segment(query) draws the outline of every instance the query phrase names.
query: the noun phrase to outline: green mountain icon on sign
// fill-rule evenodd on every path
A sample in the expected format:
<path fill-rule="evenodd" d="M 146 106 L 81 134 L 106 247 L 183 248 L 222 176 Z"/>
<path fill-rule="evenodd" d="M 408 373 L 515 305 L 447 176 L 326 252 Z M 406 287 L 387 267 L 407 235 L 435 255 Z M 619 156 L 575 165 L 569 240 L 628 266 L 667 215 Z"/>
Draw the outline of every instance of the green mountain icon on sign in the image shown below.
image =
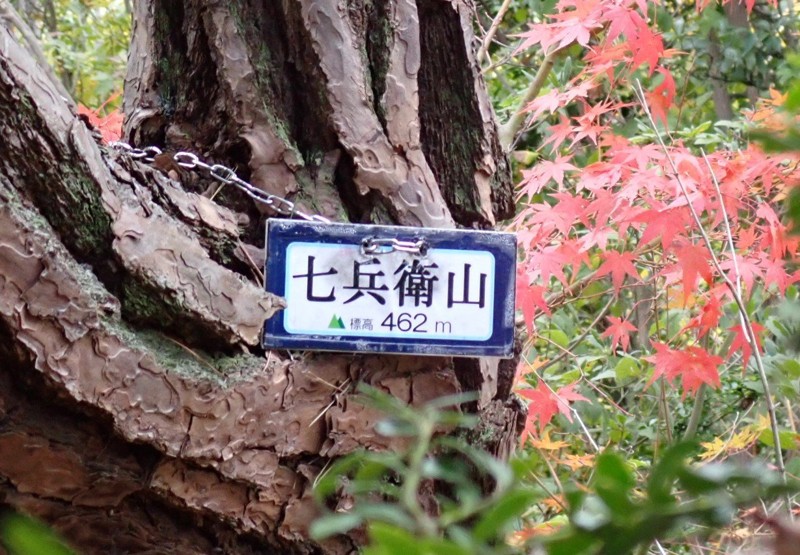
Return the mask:
<path fill-rule="evenodd" d="M 342 318 L 334 314 L 331 319 L 328 328 L 331 329 L 345 329 L 345 327 Z"/>

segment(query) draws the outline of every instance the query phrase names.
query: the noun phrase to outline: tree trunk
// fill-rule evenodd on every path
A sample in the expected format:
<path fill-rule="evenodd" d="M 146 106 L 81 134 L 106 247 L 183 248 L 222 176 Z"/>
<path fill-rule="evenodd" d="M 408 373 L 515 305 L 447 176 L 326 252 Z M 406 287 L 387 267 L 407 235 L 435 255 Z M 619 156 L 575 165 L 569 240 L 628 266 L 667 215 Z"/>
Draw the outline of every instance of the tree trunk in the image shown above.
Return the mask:
<path fill-rule="evenodd" d="M 262 323 L 284 303 L 261 289 L 253 259 L 263 245 L 265 209 L 231 188 L 209 199 L 214 183 L 158 158 L 153 168 L 101 146 L 10 32 L 0 26 L 0 361 L 0 504 L 43 518 L 82 553 L 347 553 L 355 546 L 346 536 L 317 545 L 306 534 L 316 510 L 311 494 L 314 478 L 332 459 L 360 447 L 387 449 L 393 444 L 373 431 L 380 414 L 351 401 L 354 385 L 363 380 L 414 404 L 462 390 L 479 390 L 481 400 L 467 408 L 481 414 L 487 451 L 507 457 L 518 435 L 519 411 L 510 396 L 514 361 L 413 357 L 264 352 L 257 347 Z M 298 202 L 303 210 L 340 221 L 488 228 L 513 212 L 510 172 L 497 141 L 492 112 L 473 54 L 472 13 L 465 0 L 311 0 L 257 1 L 142 0 L 134 3 L 133 35 L 124 97 L 125 139 L 136 145 L 194 152 L 206 161 L 228 165 L 260 189 Z"/>

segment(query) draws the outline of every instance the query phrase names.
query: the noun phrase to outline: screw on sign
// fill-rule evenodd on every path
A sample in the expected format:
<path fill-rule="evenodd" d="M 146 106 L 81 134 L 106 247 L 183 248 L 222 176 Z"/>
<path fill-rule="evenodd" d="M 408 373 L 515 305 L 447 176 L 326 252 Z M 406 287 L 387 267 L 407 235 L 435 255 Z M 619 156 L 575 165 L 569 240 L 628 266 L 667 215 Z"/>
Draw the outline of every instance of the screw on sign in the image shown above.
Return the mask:
<path fill-rule="evenodd" d="M 513 347 L 516 240 L 512 233 L 427 229 L 347 224 L 334 224 L 271 219 L 268 224 L 266 279 L 267 290 L 286 299 L 287 307 L 267 321 L 263 342 L 265 347 L 318 350 L 388 352 L 474 356 L 511 356 Z"/>

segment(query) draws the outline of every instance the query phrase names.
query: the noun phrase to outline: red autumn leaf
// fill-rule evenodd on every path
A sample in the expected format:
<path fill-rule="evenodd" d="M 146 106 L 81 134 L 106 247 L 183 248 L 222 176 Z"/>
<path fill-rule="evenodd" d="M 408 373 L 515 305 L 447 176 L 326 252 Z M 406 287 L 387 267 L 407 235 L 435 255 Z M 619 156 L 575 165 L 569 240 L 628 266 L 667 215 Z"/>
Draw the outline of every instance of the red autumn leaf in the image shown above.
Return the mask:
<path fill-rule="evenodd" d="M 752 292 L 754 287 L 755 282 L 763 277 L 763 273 L 760 256 L 751 255 L 749 256 L 738 256 L 736 262 L 729 258 L 720 263 L 720 267 L 727 272 L 728 278 L 735 283 L 737 274 L 740 276 L 742 282 L 748 292 Z"/>
<path fill-rule="evenodd" d="M 525 429 L 523 433 L 523 440 L 530 435 L 537 435 L 534 427 L 538 427 L 539 434 L 558 412 L 563 415 L 572 422 L 570 403 L 577 401 L 588 401 L 585 397 L 574 391 L 577 382 L 565 386 L 553 393 L 543 380 L 540 380 L 536 388 L 522 388 L 517 390 L 518 394 L 529 401 Z"/>
<path fill-rule="evenodd" d="M 606 12 L 610 22 L 607 35 L 607 41 L 613 41 L 621 35 L 624 35 L 628 39 L 637 37 L 640 33 L 648 28 L 647 23 L 641 15 L 636 11 L 627 6 L 619 5 L 613 7 Z"/>
<path fill-rule="evenodd" d="M 516 283 L 516 307 L 522 311 L 523 316 L 528 334 L 531 335 L 533 330 L 533 321 L 537 308 L 550 316 L 551 312 L 544 298 L 545 287 L 538 285 L 531 285 L 527 276 L 523 273 L 518 273 Z"/>
<path fill-rule="evenodd" d="M 573 382 L 573 383 L 563 387 L 558 390 L 555 395 L 559 412 L 566 417 L 568 421 L 572 422 L 572 411 L 570 407 L 570 403 L 576 401 L 588 401 L 588 399 L 576 392 L 574 390 L 578 382 Z"/>
<path fill-rule="evenodd" d="M 752 354 L 752 348 L 750 342 L 747 341 L 747 338 L 741 323 L 728 329 L 734 333 L 734 338 L 731 344 L 726 358 L 730 358 L 735 351 L 741 349 L 743 360 L 743 370 L 746 369 L 750 358 Z M 755 323 L 750 323 L 755 334 L 755 343 L 760 353 L 763 349 L 759 335 L 766 329 L 762 325 Z"/>
<path fill-rule="evenodd" d="M 517 390 L 518 394 L 529 401 L 528 406 L 528 412 L 525 427 L 523 434 L 523 440 L 530 435 L 537 435 L 535 427 L 538 422 L 539 433 L 549 423 L 558 411 L 558 405 L 553 395 L 550 390 L 541 379 L 536 388 L 525 388 Z"/>
<path fill-rule="evenodd" d="M 682 398 L 688 393 L 695 393 L 703 383 L 715 388 L 720 386 L 718 367 L 724 360 L 720 357 L 709 353 L 700 347 L 692 346 L 683 350 L 673 349 L 662 343 L 653 343 L 656 354 L 644 359 L 654 364 L 654 373 L 647 385 L 651 385 L 655 380 L 662 376 L 671 384 L 680 377 L 683 388 Z"/>
<path fill-rule="evenodd" d="M 664 80 L 652 91 L 645 92 L 645 96 L 653 116 L 656 121 L 661 121 L 666 127 L 667 123 L 667 113 L 674 99 L 676 86 L 671 73 L 663 67 L 658 67 L 656 71 L 664 76 Z"/>
<path fill-rule="evenodd" d="M 530 170 L 522 170 L 523 179 L 520 187 L 525 195 L 532 197 L 541 191 L 551 180 L 556 182 L 561 187 L 563 187 L 565 172 L 576 170 L 575 166 L 569 163 L 571 156 L 558 156 L 555 161 L 544 160 L 538 163 Z"/>
<path fill-rule="evenodd" d="M 543 146 L 551 144 L 554 151 L 560 147 L 567 139 L 571 137 L 573 133 L 573 129 L 571 121 L 565 116 L 559 114 L 560 123 L 550 125 L 548 132 L 548 138 L 543 142 Z"/>
<path fill-rule="evenodd" d="M 683 277 L 684 300 L 688 298 L 694 290 L 698 276 L 702 277 L 708 285 L 712 283 L 712 275 L 711 268 L 709 264 L 710 256 L 707 249 L 703 246 L 690 243 L 685 243 L 675 248 L 675 252 Z"/>
<path fill-rule="evenodd" d="M 92 110 L 81 104 L 78 105 L 78 114 L 84 116 L 94 128 L 101 132 L 105 144 L 119 140 L 121 136 L 124 116 L 120 110 L 114 110 L 103 116 L 101 113 L 107 104 L 115 100 L 120 95 L 117 93 L 104 102 L 97 110 Z"/>
<path fill-rule="evenodd" d="M 634 258 L 634 254 L 629 252 L 620 253 L 615 251 L 609 251 L 603 254 L 605 260 L 602 265 L 598 268 L 596 276 L 600 277 L 611 274 L 612 283 L 615 293 L 618 295 L 622 286 L 625 276 L 628 275 L 639 281 L 639 275 L 633 263 Z"/>
<path fill-rule="evenodd" d="M 690 220 L 690 214 L 687 209 L 682 208 L 674 209 L 654 209 L 648 210 L 634 216 L 631 221 L 638 223 L 647 223 L 640 242 L 645 245 L 660 237 L 662 248 L 666 249 L 670 243 L 671 244 L 674 237 L 684 231 Z"/>
<path fill-rule="evenodd" d="M 660 34 L 653 32 L 645 26 L 633 40 L 629 40 L 630 47 L 633 54 L 633 59 L 632 64 L 633 68 L 637 68 L 645 63 L 649 65 L 649 72 L 651 76 L 658 65 L 658 62 L 664 52 L 664 46 L 662 38 Z M 674 80 L 671 85 L 673 97 L 675 87 Z M 671 74 L 668 78 L 672 81 Z"/>
<path fill-rule="evenodd" d="M 702 308 L 700 314 L 691 319 L 688 324 L 684 327 L 682 331 L 694 328 L 698 329 L 697 337 L 700 338 L 707 334 L 712 329 L 716 328 L 722 315 L 721 304 L 719 299 L 716 295 L 712 295 Z"/>
<path fill-rule="evenodd" d="M 612 337 L 612 352 L 615 351 L 618 344 L 621 346 L 623 351 L 628 351 L 630 340 L 629 334 L 637 331 L 636 327 L 629 322 L 613 316 L 606 317 L 610 324 L 606 331 L 600 337 Z"/>

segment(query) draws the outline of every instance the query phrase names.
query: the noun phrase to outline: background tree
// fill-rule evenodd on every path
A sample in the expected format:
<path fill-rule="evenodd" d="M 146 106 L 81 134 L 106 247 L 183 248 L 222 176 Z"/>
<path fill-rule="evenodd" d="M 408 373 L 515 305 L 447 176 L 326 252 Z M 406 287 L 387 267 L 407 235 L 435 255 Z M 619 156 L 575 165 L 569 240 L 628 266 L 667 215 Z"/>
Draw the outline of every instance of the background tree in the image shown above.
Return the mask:
<path fill-rule="evenodd" d="M 19 40 L 7 17 L 0 30 L 0 390 L 0 503 L 43 518 L 82 552 L 312 553 L 350 551 L 351 540 L 339 537 L 319 546 L 306 538 L 315 507 L 309 490 L 329 461 L 359 446 L 383 450 L 393 445 L 372 430 L 377 412 L 348 402 L 353 384 L 363 380 L 413 404 L 460 390 L 479 390 L 479 400 L 468 408 L 480 414 L 482 447 L 504 457 L 516 441 L 519 410 L 509 398 L 514 365 L 487 360 L 262 352 L 257 347 L 263 321 L 281 307 L 281 301 L 262 291 L 259 256 L 267 210 L 232 189 L 218 190 L 207 177 L 183 170 L 162 156 L 150 168 L 105 147 Z M 335 1 L 240 2 L 143 0 L 133 5 L 133 27 L 124 95 L 124 139 L 135 145 L 195 152 L 206 160 L 226 164 L 262 190 L 297 201 L 305 210 L 337 220 L 445 227 L 487 228 L 513 213 L 510 171 L 498 143 L 491 109 L 473 53 L 472 14 L 466 2 L 392 0 L 380 3 Z"/>

